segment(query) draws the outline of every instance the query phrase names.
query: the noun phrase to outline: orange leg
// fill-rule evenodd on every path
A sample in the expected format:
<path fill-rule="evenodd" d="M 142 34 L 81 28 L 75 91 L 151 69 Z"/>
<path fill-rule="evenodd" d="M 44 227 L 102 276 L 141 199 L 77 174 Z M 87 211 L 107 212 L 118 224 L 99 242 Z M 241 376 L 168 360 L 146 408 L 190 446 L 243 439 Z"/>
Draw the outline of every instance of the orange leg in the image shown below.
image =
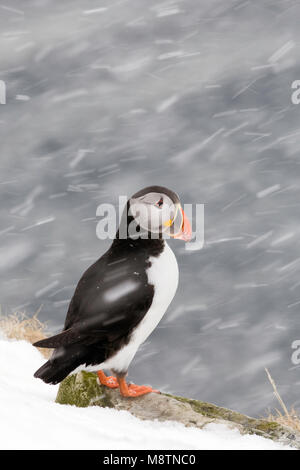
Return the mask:
<path fill-rule="evenodd" d="M 117 377 L 118 383 L 119 383 L 120 391 L 121 395 L 125 397 L 136 397 L 147 394 L 152 392 L 159 393 L 161 393 L 157 390 L 155 390 L 148 386 L 141 386 L 133 384 L 131 384 L 127 385 L 127 384 L 124 377 L 120 378 L 121 377 Z"/>
<path fill-rule="evenodd" d="M 119 384 L 116 378 L 117 377 L 111 376 L 107 377 L 102 370 L 99 370 L 97 373 L 99 380 L 101 384 L 110 388 L 118 388 L 119 386 Z"/>

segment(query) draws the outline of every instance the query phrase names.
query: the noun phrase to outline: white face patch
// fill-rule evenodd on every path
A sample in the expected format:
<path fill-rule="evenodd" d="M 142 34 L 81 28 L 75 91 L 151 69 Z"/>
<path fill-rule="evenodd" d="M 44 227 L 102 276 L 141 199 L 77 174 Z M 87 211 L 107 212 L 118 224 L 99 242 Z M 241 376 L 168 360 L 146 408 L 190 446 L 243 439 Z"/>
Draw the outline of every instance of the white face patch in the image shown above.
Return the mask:
<path fill-rule="evenodd" d="M 167 195 L 158 193 L 149 193 L 144 196 L 135 199 L 131 199 L 130 208 L 131 213 L 138 225 L 145 230 L 154 233 L 162 233 L 167 232 L 172 220 L 174 219 L 176 212 L 176 208 L 173 202 Z"/>

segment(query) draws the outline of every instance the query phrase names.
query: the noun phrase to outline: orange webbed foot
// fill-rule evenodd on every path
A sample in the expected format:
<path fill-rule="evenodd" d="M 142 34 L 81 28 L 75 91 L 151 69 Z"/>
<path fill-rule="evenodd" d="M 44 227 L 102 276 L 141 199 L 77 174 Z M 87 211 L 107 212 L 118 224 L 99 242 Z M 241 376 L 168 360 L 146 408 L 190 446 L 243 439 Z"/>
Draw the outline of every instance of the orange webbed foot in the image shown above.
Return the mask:
<path fill-rule="evenodd" d="M 128 386 L 124 378 L 118 378 L 118 380 L 120 388 L 120 392 L 122 396 L 127 397 L 136 397 L 144 395 L 150 393 L 161 393 L 157 390 L 156 390 L 149 386 L 141 386 L 134 384 L 129 384 Z"/>
<path fill-rule="evenodd" d="M 105 386 L 112 389 L 120 387 L 119 386 L 119 384 L 117 378 L 113 376 L 109 376 L 107 377 L 102 370 L 99 370 L 97 373 L 100 383 Z"/>
<path fill-rule="evenodd" d="M 150 393 L 160 393 L 160 391 L 152 388 L 151 386 L 146 386 L 133 384 L 129 384 L 128 387 L 130 395 L 128 396 L 139 396 Z"/>

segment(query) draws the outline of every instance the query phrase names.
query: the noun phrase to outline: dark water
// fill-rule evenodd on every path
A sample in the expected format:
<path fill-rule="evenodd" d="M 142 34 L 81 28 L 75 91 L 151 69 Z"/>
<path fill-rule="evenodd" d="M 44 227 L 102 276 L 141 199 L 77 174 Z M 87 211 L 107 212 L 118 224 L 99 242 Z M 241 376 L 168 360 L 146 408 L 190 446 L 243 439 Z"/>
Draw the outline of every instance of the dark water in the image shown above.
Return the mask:
<path fill-rule="evenodd" d="M 191 253 L 174 241 L 172 245 L 180 266 L 180 288 L 167 314 L 131 365 L 130 378 L 162 389 L 231 407 L 257 416 L 276 404 L 264 370 L 268 366 L 287 405 L 299 405 L 300 372 L 291 362 L 291 342 L 300 338 L 299 317 L 300 300 L 299 197 L 300 106 L 291 103 L 291 83 L 300 77 L 299 54 L 299 3 L 292 1 L 223 1 L 219 0 L 151 2 L 145 0 L 75 1 L 16 0 L 0 5 L 1 41 L 0 79 L 6 82 L 8 103 L 0 106 L 1 157 L 0 170 L 1 211 L 0 242 L 1 305 L 4 313 L 19 308 L 33 314 L 42 304 L 40 315 L 52 331 L 58 331 L 63 323 L 69 299 L 81 274 L 110 244 L 96 238 L 96 208 L 102 201 L 117 204 L 119 195 L 130 195 L 148 184 L 163 184 L 178 192 L 185 203 L 205 203 L 205 247 Z"/>

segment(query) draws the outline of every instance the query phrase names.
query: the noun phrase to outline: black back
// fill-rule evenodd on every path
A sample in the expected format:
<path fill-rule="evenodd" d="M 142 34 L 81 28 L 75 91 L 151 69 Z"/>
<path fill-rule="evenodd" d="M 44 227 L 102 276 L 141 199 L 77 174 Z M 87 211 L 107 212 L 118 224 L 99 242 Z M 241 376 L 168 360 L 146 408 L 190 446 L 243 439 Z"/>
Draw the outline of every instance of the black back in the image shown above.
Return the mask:
<path fill-rule="evenodd" d="M 106 357 L 108 357 L 123 345 L 128 343 L 131 333 L 143 318 L 151 306 L 154 294 L 154 286 L 149 284 L 146 271 L 151 266 L 150 257 L 159 255 L 163 248 L 164 240 L 144 240 L 140 239 L 134 240 L 127 239 L 123 240 L 116 239 L 108 251 L 84 273 L 78 284 L 70 304 L 65 322 L 64 331 L 74 329 L 84 336 L 84 344 L 101 343 L 102 348 L 106 350 Z"/>

